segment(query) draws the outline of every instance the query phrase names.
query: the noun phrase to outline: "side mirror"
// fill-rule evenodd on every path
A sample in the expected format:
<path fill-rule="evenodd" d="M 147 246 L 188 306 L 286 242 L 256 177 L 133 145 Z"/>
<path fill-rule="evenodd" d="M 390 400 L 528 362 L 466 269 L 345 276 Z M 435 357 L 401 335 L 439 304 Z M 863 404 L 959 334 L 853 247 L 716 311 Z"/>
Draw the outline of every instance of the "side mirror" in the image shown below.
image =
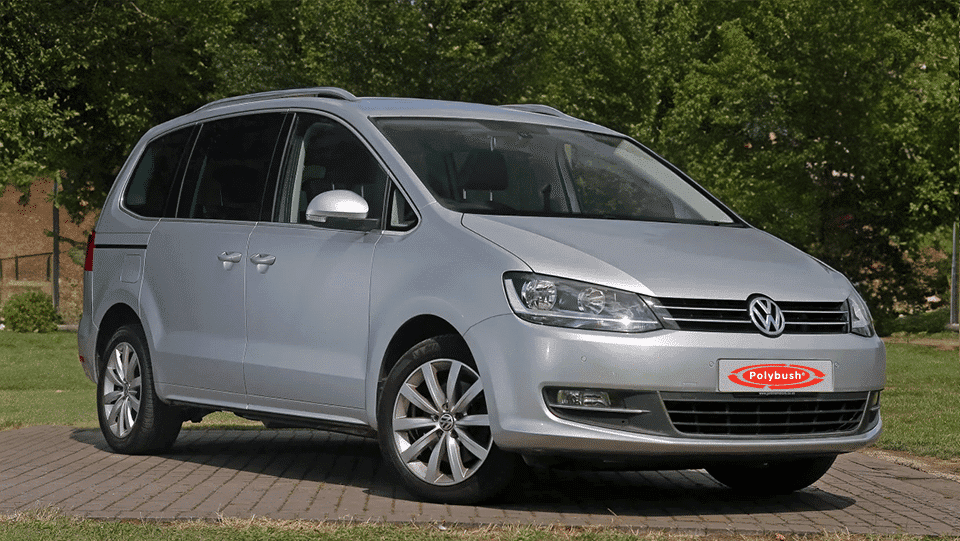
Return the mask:
<path fill-rule="evenodd" d="M 308 205 L 305 212 L 307 221 L 323 223 L 329 218 L 340 218 L 358 220 L 366 218 L 369 208 L 367 202 L 354 192 L 347 190 L 331 190 L 315 196 Z"/>
<path fill-rule="evenodd" d="M 305 213 L 307 222 L 351 229 L 369 230 L 376 227 L 376 220 L 367 220 L 369 205 L 360 195 L 348 190 L 331 190 L 320 194 L 314 197 L 307 206 Z"/>

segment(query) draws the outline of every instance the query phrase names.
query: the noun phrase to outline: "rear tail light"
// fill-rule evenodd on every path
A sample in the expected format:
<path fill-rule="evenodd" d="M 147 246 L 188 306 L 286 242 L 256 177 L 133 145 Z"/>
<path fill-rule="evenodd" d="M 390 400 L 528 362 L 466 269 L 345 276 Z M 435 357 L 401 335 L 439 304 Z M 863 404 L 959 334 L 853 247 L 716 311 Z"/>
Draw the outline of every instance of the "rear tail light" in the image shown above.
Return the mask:
<path fill-rule="evenodd" d="M 84 264 L 84 271 L 92 271 L 93 269 L 94 248 L 95 244 L 95 231 L 89 235 L 88 240 L 85 259 Z"/>

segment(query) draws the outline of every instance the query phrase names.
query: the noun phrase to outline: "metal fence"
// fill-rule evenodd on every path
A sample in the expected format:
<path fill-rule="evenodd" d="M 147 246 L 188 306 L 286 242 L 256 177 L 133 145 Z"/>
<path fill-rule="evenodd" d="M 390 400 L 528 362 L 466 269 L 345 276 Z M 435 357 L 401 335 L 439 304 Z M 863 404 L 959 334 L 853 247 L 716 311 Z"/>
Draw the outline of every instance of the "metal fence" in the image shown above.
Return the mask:
<path fill-rule="evenodd" d="M 25 255 L 21 255 L 5 258 L 0 258 L 0 281 L 16 280 L 41 281 L 52 281 L 52 252 L 42 253 Z"/>

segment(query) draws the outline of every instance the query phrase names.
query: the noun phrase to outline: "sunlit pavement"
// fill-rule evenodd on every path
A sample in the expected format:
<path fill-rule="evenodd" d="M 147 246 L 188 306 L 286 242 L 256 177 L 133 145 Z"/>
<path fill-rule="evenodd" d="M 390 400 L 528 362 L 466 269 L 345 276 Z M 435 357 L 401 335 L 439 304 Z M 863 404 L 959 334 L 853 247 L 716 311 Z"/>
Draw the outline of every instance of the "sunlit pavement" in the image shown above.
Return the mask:
<path fill-rule="evenodd" d="M 421 503 L 406 492 L 381 458 L 375 440 L 309 430 L 183 430 L 172 452 L 161 456 L 129 456 L 110 453 L 99 431 L 64 427 L 35 427 L 0 432 L 0 514 L 8 515 L 39 508 L 60 510 L 64 514 L 91 518 L 161 520 L 265 517 L 277 519 L 465 525 L 508 524 L 607 526 L 637 529 L 752 533 L 761 532 L 804 533 L 837 532 L 960 536 L 960 483 L 860 453 L 841 456 L 829 473 L 812 487 L 789 496 L 743 499 L 718 484 L 702 470 L 616 473 L 541 471 L 529 474 L 505 499 L 481 506 L 461 506 Z"/>

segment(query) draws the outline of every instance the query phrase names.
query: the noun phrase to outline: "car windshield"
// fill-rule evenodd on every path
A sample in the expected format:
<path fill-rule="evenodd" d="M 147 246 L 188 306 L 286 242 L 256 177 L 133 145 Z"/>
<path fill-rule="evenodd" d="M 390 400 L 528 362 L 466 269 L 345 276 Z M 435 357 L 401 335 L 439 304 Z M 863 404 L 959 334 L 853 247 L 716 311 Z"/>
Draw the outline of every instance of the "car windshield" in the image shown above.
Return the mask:
<path fill-rule="evenodd" d="M 463 119 L 381 118 L 374 122 L 425 185 L 444 206 L 460 212 L 506 215 L 529 215 L 723 224 L 734 224 L 736 220 L 703 192 L 639 146 L 624 138 L 536 124 Z"/>

